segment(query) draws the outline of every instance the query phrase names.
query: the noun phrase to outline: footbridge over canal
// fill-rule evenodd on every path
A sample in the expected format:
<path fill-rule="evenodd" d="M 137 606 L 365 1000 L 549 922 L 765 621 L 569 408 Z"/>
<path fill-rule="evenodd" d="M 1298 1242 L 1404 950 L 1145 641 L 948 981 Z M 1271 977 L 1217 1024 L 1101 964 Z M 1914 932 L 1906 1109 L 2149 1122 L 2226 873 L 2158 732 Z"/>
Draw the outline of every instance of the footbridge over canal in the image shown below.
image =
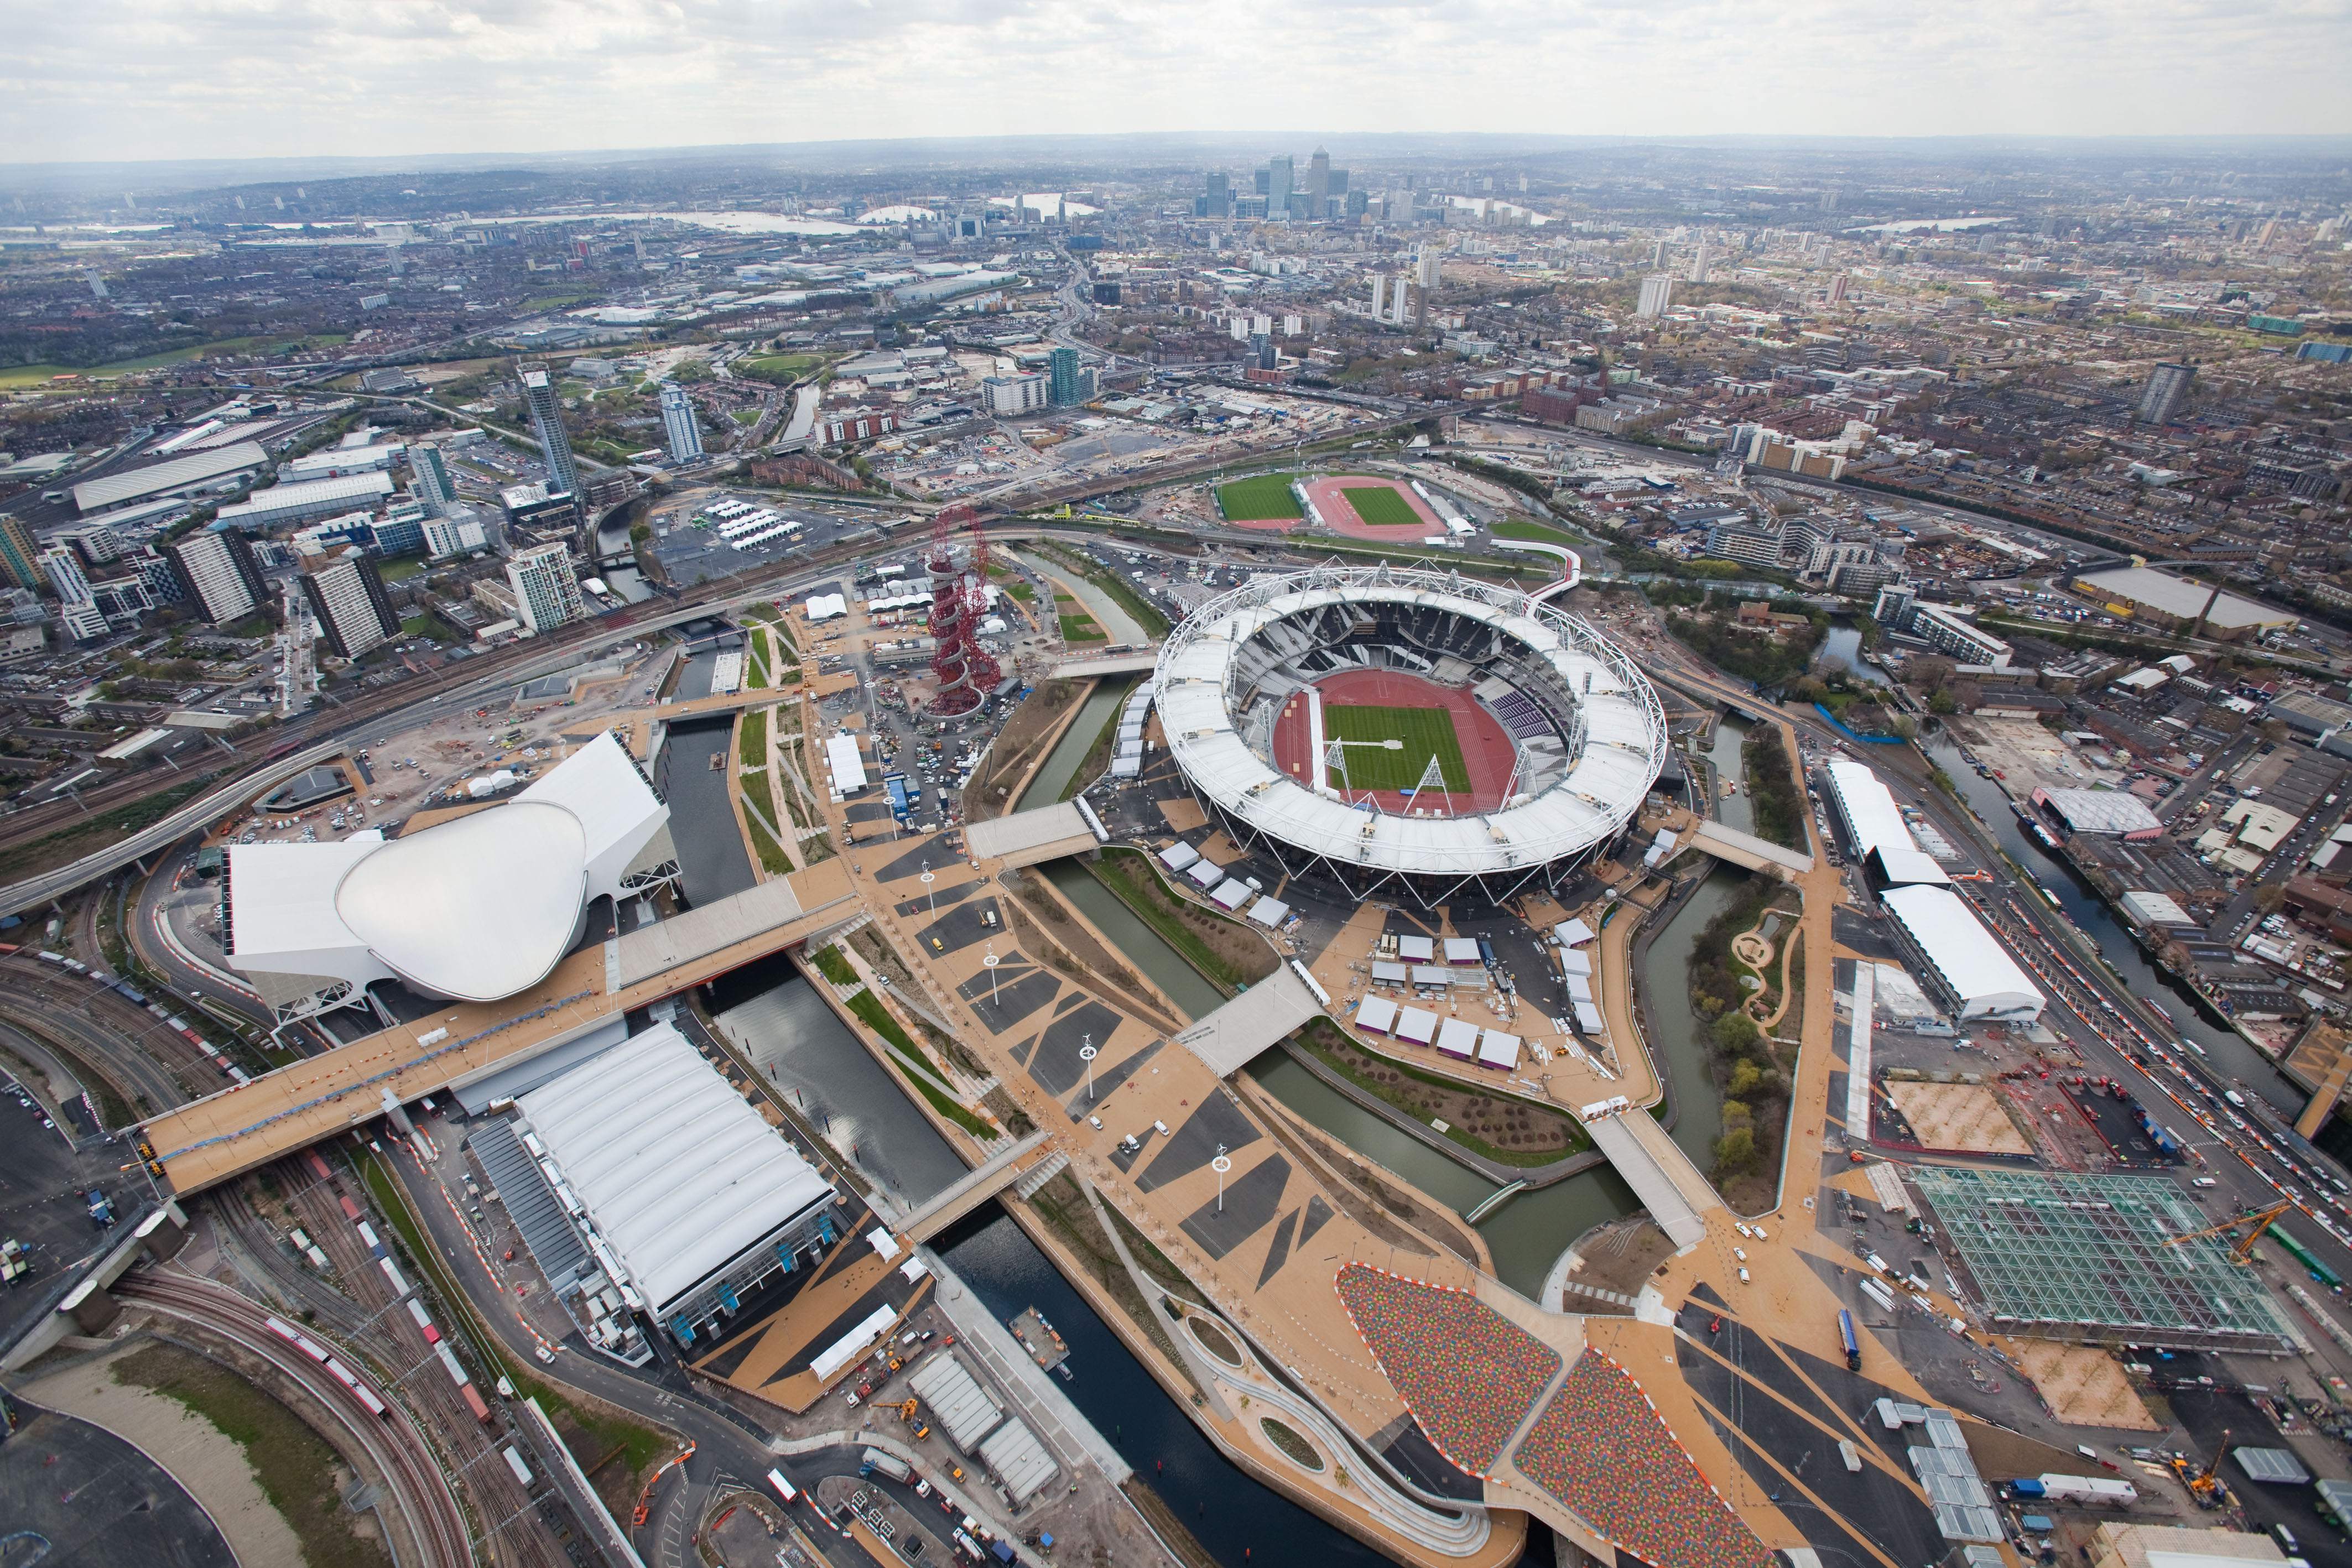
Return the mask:
<path fill-rule="evenodd" d="M 1814 867 L 1813 856 L 1780 847 L 1760 838 L 1714 821 L 1702 821 L 1684 847 L 1696 848 L 1720 860 L 1754 871 L 1775 870 L 1794 875 L 1808 875 Z"/>
<path fill-rule="evenodd" d="M 1028 1135 L 910 1211 L 895 1227 L 898 1233 L 918 1243 L 929 1241 L 1005 1190 L 1016 1187 L 1024 1198 L 1069 1165 L 1067 1155 L 1046 1147 L 1052 1134 L 1045 1129 Z"/>

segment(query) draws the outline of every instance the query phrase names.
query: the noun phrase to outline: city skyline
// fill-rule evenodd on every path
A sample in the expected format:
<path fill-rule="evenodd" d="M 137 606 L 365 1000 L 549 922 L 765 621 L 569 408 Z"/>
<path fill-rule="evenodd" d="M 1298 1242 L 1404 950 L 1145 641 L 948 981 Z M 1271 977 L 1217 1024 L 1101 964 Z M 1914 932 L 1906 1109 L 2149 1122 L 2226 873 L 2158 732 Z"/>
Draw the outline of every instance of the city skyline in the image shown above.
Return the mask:
<path fill-rule="evenodd" d="M 0 134 L 24 162 L 311 154 L 393 156 L 609 145 L 621 102 L 669 146 L 772 141 L 780 129 L 842 137 L 954 137 L 972 131 L 975 92 L 1052 91 L 1064 116 L 1124 133 L 1367 124 L 1366 88 L 1409 51 L 1414 91 L 1381 97 L 1383 131 L 1542 134 L 1645 131 L 1693 134 L 2333 134 L 2352 129 L 2339 81 L 2352 55 L 2341 13 L 2273 4 L 2227 13 L 2126 11 L 2110 1 L 2056 13 L 1947 6 L 1913 13 L 1895 34 L 1819 3 L 1764 31 L 1722 5 L 1631 13 L 1589 7 L 1482 11 L 1475 20 L 1354 7 L 1233 14 L 1234 23 L 1269 50 L 1315 57 L 1322 68 L 1278 98 L 1236 91 L 1225 65 L 1192 47 L 1205 16 L 1034 5 L 1019 14 L 837 13 L 814 17 L 620 0 L 554 12 L 447 5 L 427 14 L 275 4 L 209 19 L 140 1 L 93 16 L 18 8 L 10 26 L 14 60 Z M 769 83 L 791 78 L 797 120 L 780 128 Z M 1527 86 L 1556 77 L 1578 83 L 1568 108 Z M 886 55 L 905 68 L 878 82 L 870 63 Z"/>

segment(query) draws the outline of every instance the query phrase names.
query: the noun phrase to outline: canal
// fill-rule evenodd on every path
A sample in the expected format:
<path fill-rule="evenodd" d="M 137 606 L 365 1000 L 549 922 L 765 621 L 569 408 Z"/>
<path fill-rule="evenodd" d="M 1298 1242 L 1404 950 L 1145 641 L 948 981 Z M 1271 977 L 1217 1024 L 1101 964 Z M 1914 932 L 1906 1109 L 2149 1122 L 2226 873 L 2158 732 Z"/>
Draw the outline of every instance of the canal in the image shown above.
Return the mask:
<path fill-rule="evenodd" d="M 1023 564 L 1037 574 L 1054 578 L 1066 584 L 1079 601 L 1108 634 L 1108 643 L 1136 644 L 1151 641 L 1142 628 L 1103 589 L 1083 577 L 1076 570 L 1047 557 L 1020 556 Z"/>
<path fill-rule="evenodd" d="M 2210 1022 L 2183 982 L 2149 962 L 2128 930 L 2063 856 L 2042 847 L 2024 833 L 1998 782 L 1981 778 L 1965 762 L 1948 731 L 1940 731 L 1926 741 L 1928 756 L 1949 776 L 1961 798 L 1970 805 L 2010 856 L 2057 896 L 2060 904 L 2081 930 L 2093 938 L 2131 994 L 2158 999 L 2179 1032 L 2204 1048 L 2210 1067 L 2226 1077 L 2240 1080 L 2277 1106 L 2298 1110 L 2309 1097 L 2239 1034 Z"/>
<path fill-rule="evenodd" d="M 1074 792 L 1069 787 L 1073 777 L 1114 713 L 1123 705 L 1138 682 L 1130 679 L 1098 681 L 1055 747 L 1012 807 L 1014 811 L 1051 804 Z"/>

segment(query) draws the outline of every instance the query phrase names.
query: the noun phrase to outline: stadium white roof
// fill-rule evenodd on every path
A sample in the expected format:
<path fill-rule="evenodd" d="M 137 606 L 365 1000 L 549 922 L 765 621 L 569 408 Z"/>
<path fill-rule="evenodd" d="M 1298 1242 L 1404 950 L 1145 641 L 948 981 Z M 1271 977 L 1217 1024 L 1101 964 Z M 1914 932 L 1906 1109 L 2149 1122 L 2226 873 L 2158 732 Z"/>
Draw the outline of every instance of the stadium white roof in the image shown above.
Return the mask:
<path fill-rule="evenodd" d="M 263 448 L 253 442 L 241 442 L 226 446 L 169 459 L 164 462 L 121 471 L 85 481 L 73 486 L 73 499 L 79 511 L 85 514 L 126 501 L 163 494 L 264 465 L 268 460 Z"/>
<path fill-rule="evenodd" d="M 2084 789 L 2063 789 L 2042 791 L 2042 799 L 2061 815 L 2071 831 L 2094 833 L 2124 834 L 2161 830 L 2162 822 L 2139 798 L 2125 791 Z"/>
<path fill-rule="evenodd" d="M 1827 763 L 1831 797 L 1853 842 L 1853 852 L 1858 859 L 1881 845 L 1900 850 L 1914 850 L 1917 847 L 1892 795 L 1868 767 L 1850 760 L 1836 759 Z"/>
<path fill-rule="evenodd" d="M 1664 762 L 1667 729 L 1654 689 L 1626 657 L 1584 622 L 1549 610 L 1531 616 L 1524 596 L 1433 573 L 1379 568 L 1328 568 L 1285 576 L 1265 575 L 1198 611 L 1164 644 L 1153 681 L 1168 744 L 1187 778 L 1224 811 L 1273 837 L 1351 867 L 1394 873 L 1456 875 L 1508 872 L 1572 856 L 1612 837 L 1641 805 Z M 1563 779 L 1530 800 L 1475 815 L 1426 819 L 1366 811 L 1289 779 L 1250 747 L 1234 726 L 1239 656 L 1244 645 L 1277 622 L 1339 603 L 1360 608 L 1371 602 L 1443 611 L 1498 631 L 1520 644 L 1525 655 L 1549 665 L 1566 691 L 1578 694 L 1583 737 Z"/>
<path fill-rule="evenodd" d="M 1931 967 L 1949 998 L 1956 998 L 1962 1018 L 2028 1019 L 2038 1017 L 2047 999 L 1959 897 L 1945 887 L 1913 885 L 1888 889 L 1880 899 Z"/>
<path fill-rule="evenodd" d="M 518 1103 L 602 1235 L 611 1243 L 656 1314 L 748 1249 L 833 1194 L 827 1182 L 668 1024 L 658 1024 L 520 1099 Z"/>
<path fill-rule="evenodd" d="M 517 994 L 548 974 L 576 937 L 588 899 L 621 894 L 627 873 L 650 856 L 667 856 L 667 809 L 616 740 L 607 733 L 583 747 L 509 802 L 388 841 L 373 831 L 333 844 L 233 846 L 229 851 L 230 964 L 249 975 L 343 980 L 358 987 L 395 976 L 432 996 L 488 1001 Z M 291 997 L 316 986 L 278 984 L 264 988 Z"/>

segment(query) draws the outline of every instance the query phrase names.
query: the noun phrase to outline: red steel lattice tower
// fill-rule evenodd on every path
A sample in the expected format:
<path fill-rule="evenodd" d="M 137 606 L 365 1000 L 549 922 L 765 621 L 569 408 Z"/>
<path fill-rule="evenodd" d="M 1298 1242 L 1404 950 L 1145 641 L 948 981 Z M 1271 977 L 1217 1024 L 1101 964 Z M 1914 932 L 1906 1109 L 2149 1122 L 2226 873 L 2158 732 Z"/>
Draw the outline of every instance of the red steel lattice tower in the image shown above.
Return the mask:
<path fill-rule="evenodd" d="M 971 712 L 991 695 L 1002 674 L 997 663 L 979 643 L 980 629 L 987 610 L 987 542 L 975 508 L 967 503 L 943 508 L 935 518 L 926 566 L 934 596 L 929 626 L 936 645 L 931 668 L 938 687 L 929 710 L 937 716 L 954 716 Z M 968 530 L 970 538 L 964 564 L 956 562 L 956 534 Z"/>

